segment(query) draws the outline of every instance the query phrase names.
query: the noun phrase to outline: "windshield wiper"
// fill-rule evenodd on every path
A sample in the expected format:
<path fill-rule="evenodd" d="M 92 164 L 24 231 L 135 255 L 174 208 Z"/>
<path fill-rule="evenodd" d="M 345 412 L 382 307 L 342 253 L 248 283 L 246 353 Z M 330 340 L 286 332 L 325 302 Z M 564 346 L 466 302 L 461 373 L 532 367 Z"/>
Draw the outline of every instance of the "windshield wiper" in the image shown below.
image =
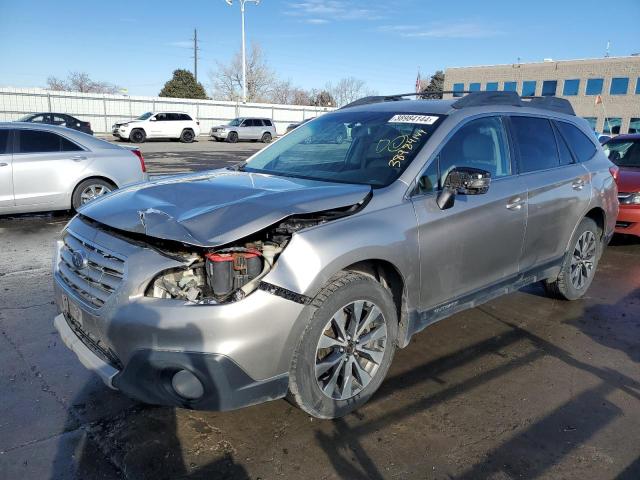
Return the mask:
<path fill-rule="evenodd" d="M 232 165 L 226 167 L 227 170 L 238 171 L 244 171 L 244 169 L 247 164 L 246 160 Z"/>

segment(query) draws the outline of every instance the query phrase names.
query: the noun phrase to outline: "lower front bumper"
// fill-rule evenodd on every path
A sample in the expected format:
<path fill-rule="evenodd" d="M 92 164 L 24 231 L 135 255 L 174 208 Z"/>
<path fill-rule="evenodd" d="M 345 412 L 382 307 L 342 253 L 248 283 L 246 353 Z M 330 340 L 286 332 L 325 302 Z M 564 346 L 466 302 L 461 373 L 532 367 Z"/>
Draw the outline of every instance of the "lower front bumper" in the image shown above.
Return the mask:
<path fill-rule="evenodd" d="M 86 346 L 69 325 L 64 315 L 60 314 L 54 319 L 54 325 L 66 346 L 73 351 L 84 366 L 98 375 L 108 387 L 122 391 L 125 395 L 145 403 L 201 410 L 210 410 L 223 411 L 236 409 L 284 397 L 288 388 L 288 375 L 284 374 L 256 382 L 239 366 L 225 355 L 194 352 L 183 352 L 143 349 L 136 351 L 123 370 L 119 370 L 104 360 Z M 202 386 L 202 397 L 195 399 L 187 399 L 179 395 L 172 386 L 173 375 L 183 370 L 188 371 L 198 379 Z"/>
<path fill-rule="evenodd" d="M 620 205 L 619 213 L 617 218 L 615 232 L 617 233 L 631 235 L 640 236 L 640 205 Z"/>

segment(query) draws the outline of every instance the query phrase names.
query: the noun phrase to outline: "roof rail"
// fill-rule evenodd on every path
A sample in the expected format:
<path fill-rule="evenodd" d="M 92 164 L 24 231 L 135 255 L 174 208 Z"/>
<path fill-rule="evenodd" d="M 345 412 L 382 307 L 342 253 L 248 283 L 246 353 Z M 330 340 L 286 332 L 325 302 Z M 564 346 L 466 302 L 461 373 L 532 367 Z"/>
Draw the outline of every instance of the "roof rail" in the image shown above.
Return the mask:
<path fill-rule="evenodd" d="M 414 93 L 416 92 L 381 96 L 369 96 L 361 98 L 339 108 L 343 109 L 357 106 L 390 101 L 398 101 L 402 100 L 406 97 L 414 96 L 419 97 L 436 93 L 440 94 L 467 93 L 472 93 L 468 91 L 438 91 L 434 92 L 426 92 Z"/>
<path fill-rule="evenodd" d="M 509 91 L 440 91 L 436 92 L 409 93 L 384 96 L 373 96 L 363 97 L 340 108 L 343 109 L 357 106 L 392 101 L 399 101 L 411 96 L 421 97 L 425 95 L 436 93 L 445 94 L 467 94 L 451 104 L 453 108 L 459 109 L 477 106 L 504 105 L 508 105 L 520 107 L 529 107 L 549 110 L 569 115 L 575 116 L 575 112 L 571 104 L 568 100 L 561 98 L 548 96 L 540 97 L 521 97 L 517 92 Z"/>

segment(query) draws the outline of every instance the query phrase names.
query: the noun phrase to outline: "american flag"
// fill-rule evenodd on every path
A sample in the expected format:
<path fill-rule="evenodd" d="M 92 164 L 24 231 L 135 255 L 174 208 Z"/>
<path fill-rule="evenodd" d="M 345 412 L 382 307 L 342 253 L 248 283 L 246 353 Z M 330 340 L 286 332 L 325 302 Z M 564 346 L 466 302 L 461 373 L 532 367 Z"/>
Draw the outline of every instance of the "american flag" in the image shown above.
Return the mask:
<path fill-rule="evenodd" d="M 415 87 L 415 91 L 416 93 L 420 93 L 421 89 L 421 76 L 419 70 L 418 72 Z"/>

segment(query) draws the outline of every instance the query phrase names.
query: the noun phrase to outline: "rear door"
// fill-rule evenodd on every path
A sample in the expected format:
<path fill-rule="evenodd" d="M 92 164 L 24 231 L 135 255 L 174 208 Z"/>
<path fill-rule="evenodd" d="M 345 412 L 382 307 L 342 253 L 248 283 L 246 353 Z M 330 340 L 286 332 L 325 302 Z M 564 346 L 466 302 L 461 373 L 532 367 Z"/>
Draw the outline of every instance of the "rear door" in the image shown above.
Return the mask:
<path fill-rule="evenodd" d="M 165 124 L 166 128 L 162 129 L 165 131 L 165 136 L 171 138 L 179 138 L 181 134 L 184 124 L 179 113 L 167 113 L 167 120 Z"/>
<path fill-rule="evenodd" d="M 14 206 L 14 202 L 13 184 L 12 171 L 12 129 L 4 128 L 0 130 L 0 212 L 4 209 L 8 209 Z"/>
<path fill-rule="evenodd" d="M 511 136 L 517 156 L 518 171 L 527 189 L 528 219 L 521 261 L 521 270 L 524 271 L 556 262 L 563 256 L 570 238 L 577 223 L 584 213 L 590 201 L 590 177 L 586 169 L 574 159 L 565 142 L 559 135 L 551 120 L 547 118 L 530 116 L 510 116 L 509 121 Z"/>
<path fill-rule="evenodd" d="M 53 208 L 60 208 L 71 207 L 67 203 L 70 193 L 70 188 L 75 184 L 75 180 L 86 167 L 89 161 L 88 153 L 78 145 L 66 138 L 53 132 L 33 129 L 16 129 L 16 145 L 13 157 L 13 175 L 15 202 L 16 206 L 37 205 Z"/>

